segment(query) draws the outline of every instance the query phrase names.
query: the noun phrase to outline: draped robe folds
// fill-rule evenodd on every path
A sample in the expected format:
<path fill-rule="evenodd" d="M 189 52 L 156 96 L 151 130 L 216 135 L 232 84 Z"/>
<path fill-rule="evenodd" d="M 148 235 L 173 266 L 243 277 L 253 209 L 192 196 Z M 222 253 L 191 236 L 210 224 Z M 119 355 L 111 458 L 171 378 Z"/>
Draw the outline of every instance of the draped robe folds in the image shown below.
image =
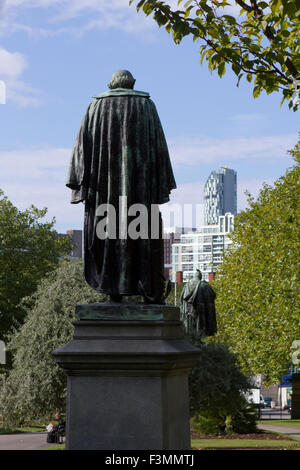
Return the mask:
<path fill-rule="evenodd" d="M 164 288 L 163 242 L 162 237 L 161 216 L 158 210 L 160 225 L 158 239 L 151 239 L 151 205 L 158 205 L 168 202 L 170 191 L 176 187 L 164 133 L 154 104 L 147 93 L 124 89 L 119 89 L 101 94 L 89 105 L 83 120 L 74 146 L 66 185 L 72 190 L 71 203 L 85 202 L 84 233 L 84 255 L 85 277 L 90 286 L 98 291 L 108 294 L 135 295 L 139 294 L 138 284 L 140 280 L 148 296 L 161 296 Z M 144 204 L 148 210 L 148 238 L 120 238 L 119 216 L 119 196 L 127 197 L 127 208 L 135 204 Z M 95 212 L 101 204 L 111 204 L 115 209 L 116 237 L 101 239 L 97 236 L 97 225 L 104 217 Z M 128 234 L 127 229 L 134 217 L 127 217 L 127 222 L 122 219 L 122 233 Z"/>
<path fill-rule="evenodd" d="M 186 283 L 181 294 L 180 303 L 181 301 L 181 318 L 185 326 L 189 331 L 192 330 L 197 333 L 200 337 L 213 336 L 217 331 L 215 304 L 216 293 L 208 282 L 197 279 L 194 279 Z"/>

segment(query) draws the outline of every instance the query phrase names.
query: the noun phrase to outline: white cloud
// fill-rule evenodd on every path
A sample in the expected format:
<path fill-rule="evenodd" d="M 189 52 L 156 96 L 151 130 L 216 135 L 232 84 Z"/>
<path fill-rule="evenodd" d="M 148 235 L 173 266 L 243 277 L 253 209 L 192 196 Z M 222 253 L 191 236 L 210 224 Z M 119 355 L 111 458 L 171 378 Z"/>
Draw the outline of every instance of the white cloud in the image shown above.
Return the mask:
<path fill-rule="evenodd" d="M 81 228 L 83 223 L 83 210 L 82 205 L 70 205 L 70 191 L 65 184 L 72 149 L 66 148 L 45 147 L 41 148 L 31 148 L 23 150 L 0 151 L 0 165 L 1 169 L 0 186 L 17 207 L 24 209 L 32 204 L 38 207 L 49 207 L 49 217 L 56 216 L 59 230 L 65 230 L 69 228 Z M 220 164 L 223 158 L 234 153 L 236 158 L 251 158 L 251 152 L 257 148 L 259 152 L 265 152 L 265 158 L 274 158 L 285 155 L 286 148 L 293 147 L 295 140 L 295 135 L 287 147 L 287 140 L 292 138 L 289 136 L 277 136 L 258 139 L 254 147 L 255 139 L 249 139 L 236 151 L 234 147 L 241 139 L 237 139 L 229 144 L 228 140 L 211 141 L 208 137 L 199 139 L 198 150 L 194 140 L 192 150 L 188 146 L 177 149 L 174 142 L 171 155 L 172 161 L 175 153 L 182 156 L 186 166 L 188 159 L 194 158 L 190 165 L 197 164 L 200 160 L 212 162 L 211 169 L 215 167 L 214 163 L 217 159 Z M 203 212 L 203 194 L 204 180 L 190 183 L 178 183 L 177 188 L 171 192 L 170 203 L 160 207 L 164 218 L 168 215 L 168 204 L 178 205 L 183 209 L 183 205 L 193 205 L 192 213 L 188 211 L 185 213 L 184 226 L 190 226 L 195 225 L 196 217 L 196 207 Z M 247 199 L 244 193 L 247 189 L 256 198 L 264 181 L 269 184 L 273 183 L 272 179 L 265 180 L 258 178 L 240 179 L 238 176 L 238 210 L 244 209 L 247 205 Z M 284 152 L 275 153 L 275 145 L 284 145 Z M 250 150 L 241 151 L 248 146 Z M 217 154 L 213 155 L 213 148 Z M 210 141 L 210 146 L 206 143 Z M 201 219 L 203 224 L 203 214 Z M 223 150 L 223 154 L 219 149 Z"/>
<path fill-rule="evenodd" d="M 26 181 L 21 185 L 13 182 L 5 184 L 1 186 L 5 194 L 13 203 L 17 207 L 22 210 L 29 208 L 32 204 L 41 209 L 47 206 L 48 212 L 45 219 L 49 221 L 55 216 L 56 222 L 55 229 L 59 232 L 64 233 L 69 229 L 83 229 L 83 204 L 70 204 L 70 190 L 63 185 L 65 184 L 49 183 L 44 182 L 44 185 L 34 186 Z"/>
<path fill-rule="evenodd" d="M 1 27 L 4 31 L 9 32 L 22 29 L 32 35 L 51 35 L 64 33 L 66 32 L 77 35 L 81 35 L 90 30 L 95 29 L 104 29 L 113 28 L 135 34 L 145 33 L 155 28 L 155 23 L 152 18 L 147 18 L 142 12 L 138 15 L 134 5 L 129 6 L 129 1 L 119 0 L 84 0 L 7 0 L 4 10 L 7 18 L 6 24 Z M 46 24 L 37 26 L 25 25 L 17 21 L 21 16 L 22 10 L 33 8 L 48 9 L 49 13 Z M 75 19 L 80 19 L 76 24 L 69 22 Z M 55 26 L 49 27 L 50 24 Z M 16 21 L 12 20 L 16 17 Z"/>
<path fill-rule="evenodd" d="M 30 179 L 37 182 L 49 178 L 49 175 L 55 174 L 56 177 L 59 177 L 64 169 L 68 167 L 68 165 L 71 153 L 71 149 L 47 147 L 43 148 L 35 148 L 24 150 L 2 151 L 0 153 L 0 159 L 2 170 L 1 174 L 3 178 L 8 180 L 12 178 L 20 179 Z"/>
<path fill-rule="evenodd" d="M 6 17 L 6 21 L 2 25 L 2 31 L 9 33 L 13 32 L 17 30 L 22 30 L 31 35 L 38 36 L 49 36 L 66 33 L 73 34 L 77 36 L 81 36 L 88 31 L 95 29 L 104 29 L 113 28 L 133 34 L 141 35 L 143 39 L 148 39 L 157 26 L 151 15 L 147 17 L 142 10 L 138 14 L 136 8 L 138 1 L 134 2 L 130 7 L 129 0 L 14 0 L 0 0 L 0 14 L 2 9 L 2 14 Z M 44 24 L 36 25 L 27 25 L 20 23 L 23 9 L 47 9 L 48 17 Z M 228 0 L 229 5 L 224 8 L 217 8 L 217 15 L 229 14 L 239 17 L 240 7 L 232 0 Z M 178 6 L 177 0 L 169 0 L 165 2 L 170 5 L 173 10 L 184 9 L 184 2 Z M 78 20 L 76 24 L 73 23 L 74 18 Z"/>
<path fill-rule="evenodd" d="M 17 52 L 10 52 L 0 46 L 0 75 L 11 78 L 15 78 L 21 75 L 28 65 L 27 61 L 23 55 Z"/>
<path fill-rule="evenodd" d="M 42 93 L 38 90 L 29 86 L 22 81 L 18 80 L 7 80 L 7 97 L 8 101 L 12 101 L 21 107 L 33 106 L 34 107 L 40 106 L 42 103 Z"/>
<path fill-rule="evenodd" d="M 285 157 L 287 149 L 294 147 L 297 137 L 295 134 L 284 134 L 282 135 L 276 135 L 257 137 L 242 138 L 238 137 L 228 139 L 214 138 L 203 136 L 187 138 L 185 137 L 168 140 L 171 158 L 173 163 L 179 166 L 196 165 L 202 162 L 213 163 L 217 161 L 221 164 L 233 159 L 265 159 L 274 160 Z"/>
<path fill-rule="evenodd" d="M 19 208 L 23 210 L 27 208 L 32 204 L 39 208 L 48 207 L 48 212 L 47 221 L 56 216 L 58 231 L 64 231 L 70 228 L 82 228 L 83 224 L 83 208 L 81 204 L 77 205 L 70 205 L 70 200 L 71 192 L 65 185 L 70 157 L 72 149 L 46 147 L 45 148 L 0 152 L 0 160 L 1 172 L 0 187 L 11 201 Z"/>
<path fill-rule="evenodd" d="M 0 78 L 5 83 L 6 89 L 6 97 L 8 102 L 11 101 L 23 107 L 26 106 L 38 106 L 41 102 L 41 96 L 39 91 L 29 86 L 20 79 L 23 73 L 28 66 L 27 60 L 20 52 L 11 52 L 0 46 Z"/>
<path fill-rule="evenodd" d="M 0 187 L 18 208 L 23 210 L 33 204 L 39 208 L 48 207 L 48 219 L 56 216 L 58 231 L 64 231 L 70 228 L 83 228 L 83 209 L 82 204 L 76 205 L 70 205 L 71 192 L 65 185 L 71 153 L 71 149 L 63 148 L 44 147 L 21 150 L 4 151 L 0 152 L 0 162 L 1 170 Z M 186 204 L 195 206 L 203 203 L 203 183 L 195 183 L 179 184 L 177 189 L 171 192 L 170 204 L 182 206 Z M 192 226 L 192 219 L 195 219 L 195 212 L 191 218 L 188 210 L 185 214 L 184 226 Z M 161 205 L 161 211 L 166 220 L 168 211 L 167 205 Z"/>

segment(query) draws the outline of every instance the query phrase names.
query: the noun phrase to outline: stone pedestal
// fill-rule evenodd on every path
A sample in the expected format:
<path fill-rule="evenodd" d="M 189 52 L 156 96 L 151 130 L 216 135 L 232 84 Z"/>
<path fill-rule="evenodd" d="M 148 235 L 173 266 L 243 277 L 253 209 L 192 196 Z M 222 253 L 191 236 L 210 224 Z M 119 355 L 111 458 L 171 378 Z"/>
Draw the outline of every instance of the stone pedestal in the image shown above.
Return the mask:
<path fill-rule="evenodd" d="M 292 375 L 292 388 L 291 407 L 291 419 L 300 419 L 300 373 L 295 373 L 293 374 Z"/>
<path fill-rule="evenodd" d="M 70 343 L 53 352 L 54 360 L 67 372 L 67 430 L 66 445 L 67 449 L 120 450 L 182 450 L 190 448 L 189 406 L 188 391 L 188 372 L 195 363 L 200 351 L 185 340 L 183 335 L 178 308 L 170 306 L 127 303 L 114 304 L 104 303 L 77 306 L 74 337 Z"/>

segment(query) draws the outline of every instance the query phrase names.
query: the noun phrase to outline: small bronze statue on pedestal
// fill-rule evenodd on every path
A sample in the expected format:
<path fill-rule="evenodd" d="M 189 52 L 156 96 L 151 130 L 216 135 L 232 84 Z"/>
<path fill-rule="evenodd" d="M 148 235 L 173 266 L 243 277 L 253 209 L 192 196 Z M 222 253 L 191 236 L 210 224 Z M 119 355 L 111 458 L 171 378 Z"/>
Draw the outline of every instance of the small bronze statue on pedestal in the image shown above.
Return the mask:
<path fill-rule="evenodd" d="M 180 303 L 181 319 L 188 334 L 193 334 L 201 338 L 212 336 L 217 332 L 217 328 L 215 304 L 216 293 L 210 284 L 206 281 L 202 280 L 202 273 L 198 270 L 197 270 L 194 278 L 186 283 L 181 294 Z"/>

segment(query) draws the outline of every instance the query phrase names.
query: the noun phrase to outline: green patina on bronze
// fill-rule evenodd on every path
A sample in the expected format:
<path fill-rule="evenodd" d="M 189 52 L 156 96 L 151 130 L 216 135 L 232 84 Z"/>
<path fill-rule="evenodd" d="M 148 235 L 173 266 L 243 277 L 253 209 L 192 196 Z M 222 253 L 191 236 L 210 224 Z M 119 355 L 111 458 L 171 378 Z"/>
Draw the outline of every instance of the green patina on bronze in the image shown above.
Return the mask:
<path fill-rule="evenodd" d="M 82 122 L 73 151 L 66 185 L 72 190 L 71 203 L 85 203 L 84 235 L 85 279 L 97 291 L 108 294 L 119 300 L 118 296 L 133 296 L 141 294 L 151 303 L 163 303 L 165 287 L 161 217 L 160 215 L 159 239 L 151 239 L 151 206 L 168 203 L 170 193 L 176 186 L 163 129 L 155 106 L 148 93 L 131 90 L 135 81 L 128 71 L 121 71 L 114 74 L 109 86 L 112 90 L 96 97 L 89 106 Z M 119 196 L 127 197 L 127 208 L 137 204 L 142 204 L 149 210 L 148 239 L 137 238 L 121 239 L 119 221 Z M 101 239 L 97 236 L 97 225 L 104 217 L 97 215 L 97 208 L 104 204 L 109 204 L 116 209 L 116 239 L 109 238 Z M 126 230 L 135 217 L 127 217 Z"/>
<path fill-rule="evenodd" d="M 215 304 L 216 293 L 210 284 L 206 281 L 202 280 L 202 273 L 198 269 L 195 274 L 195 277 L 185 284 L 180 297 L 180 303 L 181 319 L 188 333 L 201 337 L 212 336 L 217 332 L 217 328 Z"/>
<path fill-rule="evenodd" d="M 100 303 L 77 305 L 75 311 L 75 320 L 111 320 L 118 321 L 122 320 L 127 321 L 139 321 L 143 320 L 154 321 L 180 321 L 180 314 L 179 309 L 174 309 L 174 307 L 131 303 L 130 302 L 126 303 L 125 302 L 121 304 L 105 303 Z"/>
<path fill-rule="evenodd" d="M 100 95 L 93 96 L 93 98 L 98 99 L 113 96 L 140 96 L 149 98 L 150 94 L 149 93 L 136 90 L 122 88 L 118 88 L 99 94 Z"/>

